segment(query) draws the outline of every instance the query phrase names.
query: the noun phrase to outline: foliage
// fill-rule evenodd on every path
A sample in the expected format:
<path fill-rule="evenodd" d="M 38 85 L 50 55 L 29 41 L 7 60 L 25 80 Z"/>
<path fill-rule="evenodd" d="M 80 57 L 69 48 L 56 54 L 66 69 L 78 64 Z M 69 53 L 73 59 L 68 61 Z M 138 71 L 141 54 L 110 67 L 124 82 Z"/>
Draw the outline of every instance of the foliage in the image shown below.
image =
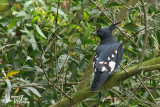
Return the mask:
<path fill-rule="evenodd" d="M 9 3 L 7 8 L 5 4 L 5 9 L 0 9 L 0 54 L 0 100 L 5 98 L 5 89 L 11 89 L 11 96 L 17 96 L 24 95 L 24 98 L 28 98 L 29 104 L 23 104 L 23 106 L 47 106 L 55 103 L 77 91 L 76 86 L 80 83 L 84 73 L 88 66 L 87 66 L 95 51 L 96 47 L 100 40 L 92 35 L 92 32 L 101 27 L 107 27 L 111 25 L 111 23 L 99 9 L 90 0 L 19 0 L 13 1 L 4 0 L 4 3 Z M 152 72 L 143 73 L 137 77 L 135 76 L 128 79 L 109 90 L 100 93 L 93 96 L 78 104 L 79 107 L 94 106 L 123 106 L 127 105 L 125 101 L 128 101 L 128 106 L 154 106 L 154 99 L 158 105 L 160 102 L 159 71 L 156 70 Z M 122 63 L 123 69 L 139 63 L 144 42 L 145 30 L 143 6 L 140 1 L 133 7 L 128 7 L 124 4 L 129 0 L 97 0 L 96 4 L 100 6 L 110 19 L 113 21 L 117 20 L 116 17 L 123 7 L 129 9 L 127 16 L 122 22 L 119 27 L 122 32 L 118 30 L 114 33 L 114 37 L 123 44 L 124 54 Z M 160 55 L 159 47 L 160 41 L 160 28 L 159 30 L 160 21 L 159 14 L 160 10 L 159 1 L 150 2 L 146 0 L 145 7 L 147 13 L 148 27 L 148 32 L 149 38 L 146 47 L 144 61 L 148 60 Z M 5 106 L 13 106 L 17 103 L 13 99 Z M 116 100 L 111 102 L 110 99 L 115 98 L 116 96 Z M 0 101 L 0 105 L 4 105 L 1 100 Z M 145 86 L 141 84 L 142 82 L 146 85 Z M 126 38 L 127 35 L 130 39 Z M 116 71 L 120 71 L 120 68 Z M 91 82 L 93 77 L 91 76 Z M 122 98 L 126 100 L 122 100 Z"/>

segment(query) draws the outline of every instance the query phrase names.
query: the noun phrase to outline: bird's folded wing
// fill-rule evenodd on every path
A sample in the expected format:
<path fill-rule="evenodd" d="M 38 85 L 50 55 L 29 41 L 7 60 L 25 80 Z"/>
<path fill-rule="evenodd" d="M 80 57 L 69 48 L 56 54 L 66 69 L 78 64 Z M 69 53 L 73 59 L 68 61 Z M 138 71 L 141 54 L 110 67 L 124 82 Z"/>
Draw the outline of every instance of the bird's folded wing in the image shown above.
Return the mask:
<path fill-rule="evenodd" d="M 109 72 L 109 74 L 114 71 L 119 64 L 118 65 L 118 61 L 121 61 L 123 52 L 122 47 L 119 46 L 121 45 L 115 45 L 111 47 L 110 48 L 105 50 L 105 49 L 103 50 L 99 56 L 100 57 L 95 58 L 94 60 L 95 66 L 94 64 L 95 73 L 96 71 L 103 72 Z M 118 55 L 119 57 L 116 56 Z"/>

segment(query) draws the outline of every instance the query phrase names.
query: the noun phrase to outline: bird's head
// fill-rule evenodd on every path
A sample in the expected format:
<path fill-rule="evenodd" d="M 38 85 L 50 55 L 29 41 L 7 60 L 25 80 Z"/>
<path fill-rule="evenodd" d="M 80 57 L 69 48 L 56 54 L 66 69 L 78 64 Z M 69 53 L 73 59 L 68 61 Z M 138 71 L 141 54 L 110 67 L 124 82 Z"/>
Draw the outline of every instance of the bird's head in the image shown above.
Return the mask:
<path fill-rule="evenodd" d="M 117 23 L 112 25 L 108 28 L 101 28 L 94 32 L 93 35 L 97 35 L 101 38 L 99 39 L 104 39 L 112 36 L 112 32 L 116 27 L 117 24 L 120 24 L 120 22 Z"/>

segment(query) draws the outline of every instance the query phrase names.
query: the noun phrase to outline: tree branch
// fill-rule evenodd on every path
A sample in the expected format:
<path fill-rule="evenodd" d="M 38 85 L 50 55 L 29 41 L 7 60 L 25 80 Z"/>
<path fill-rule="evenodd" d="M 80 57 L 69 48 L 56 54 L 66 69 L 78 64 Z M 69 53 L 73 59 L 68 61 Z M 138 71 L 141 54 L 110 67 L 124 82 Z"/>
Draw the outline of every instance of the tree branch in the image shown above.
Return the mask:
<path fill-rule="evenodd" d="M 140 71 L 147 72 L 154 70 L 160 70 L 160 57 L 156 57 L 158 58 L 154 58 L 145 62 L 143 62 L 141 67 L 137 68 L 137 65 L 130 67 L 126 69 L 128 72 L 127 76 L 126 73 L 122 71 L 123 72 L 119 72 L 112 75 L 102 86 L 99 91 L 90 93 L 90 86 L 75 93 L 71 95 L 73 99 L 72 103 L 69 99 L 65 98 L 53 105 L 49 106 L 50 107 L 70 107 L 80 102 L 97 93 L 103 91 L 101 90 L 106 90 L 110 88 L 111 88 L 116 85 L 121 81 L 123 81 L 127 79 L 140 73 L 142 72 Z"/>

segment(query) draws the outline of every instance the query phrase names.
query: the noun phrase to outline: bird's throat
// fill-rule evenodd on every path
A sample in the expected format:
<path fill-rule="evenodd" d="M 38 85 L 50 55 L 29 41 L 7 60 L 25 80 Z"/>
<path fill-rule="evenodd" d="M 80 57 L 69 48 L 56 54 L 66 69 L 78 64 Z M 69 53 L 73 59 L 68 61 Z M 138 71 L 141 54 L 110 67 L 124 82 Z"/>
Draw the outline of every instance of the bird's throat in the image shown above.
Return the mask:
<path fill-rule="evenodd" d="M 101 44 L 110 42 L 108 43 L 111 43 L 116 40 L 112 37 L 107 37 L 109 38 L 101 39 L 100 45 Z"/>

